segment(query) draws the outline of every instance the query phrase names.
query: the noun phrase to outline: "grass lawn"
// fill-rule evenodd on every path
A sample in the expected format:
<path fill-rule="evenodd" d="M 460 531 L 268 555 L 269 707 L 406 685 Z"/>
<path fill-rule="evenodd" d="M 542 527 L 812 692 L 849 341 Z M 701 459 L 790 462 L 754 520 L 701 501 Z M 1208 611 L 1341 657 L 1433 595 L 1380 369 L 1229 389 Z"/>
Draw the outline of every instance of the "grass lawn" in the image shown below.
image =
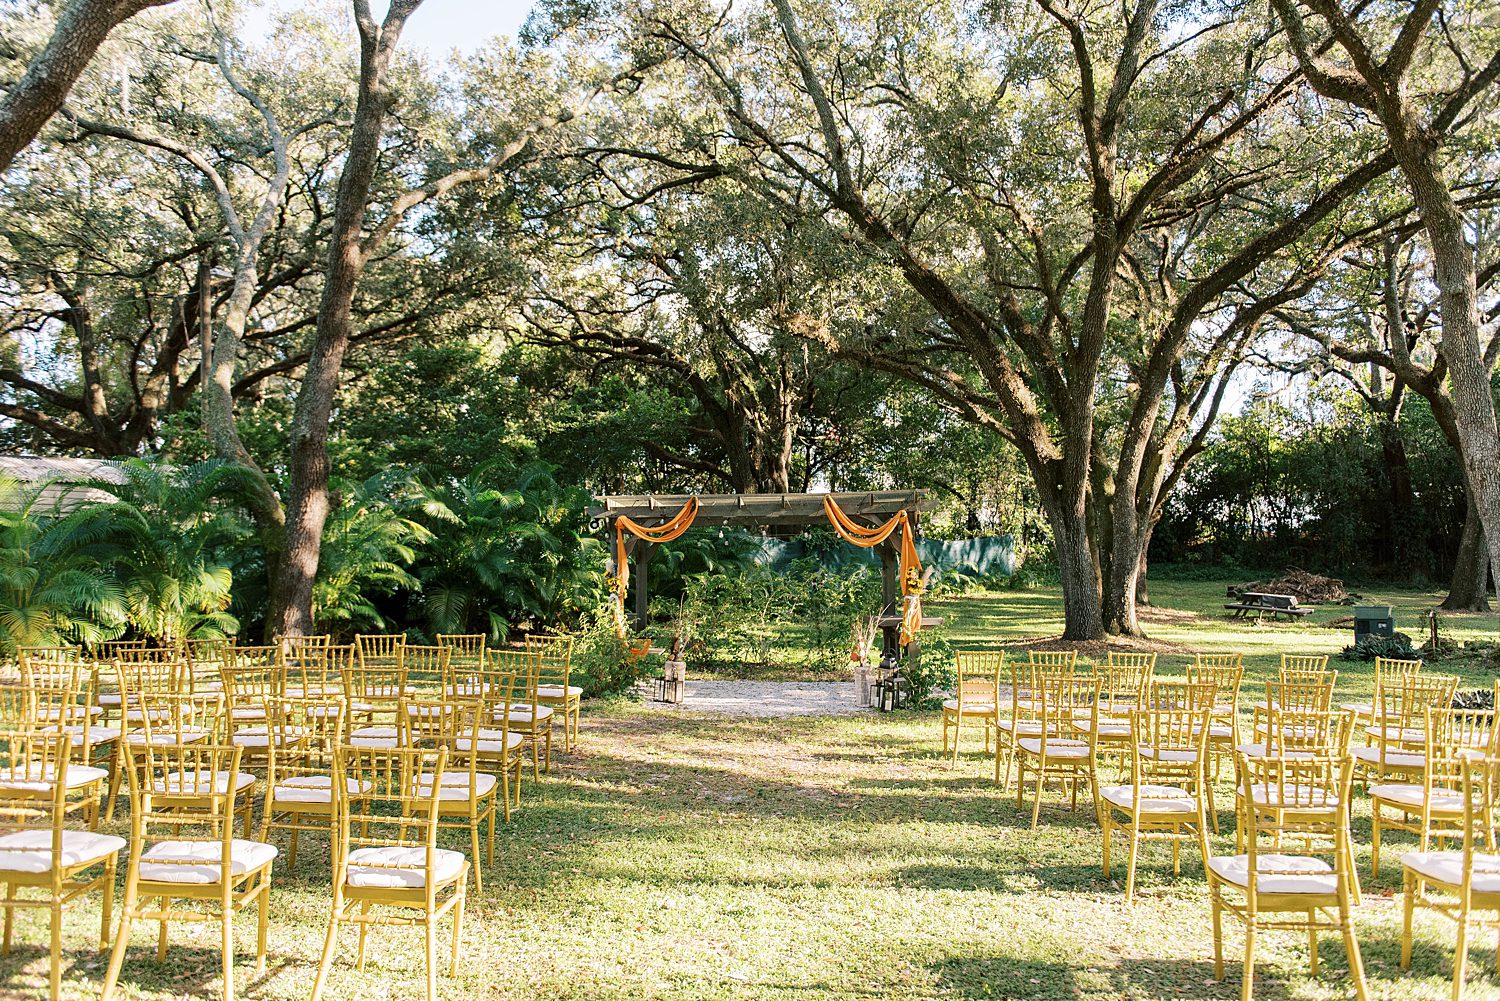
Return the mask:
<path fill-rule="evenodd" d="M 784 1001 L 841 998 L 1237 998 L 1242 938 L 1226 923 L 1228 977 L 1214 984 L 1207 897 L 1196 852 L 1185 852 L 1182 876 L 1173 878 L 1166 848 L 1145 848 L 1135 904 L 1123 903 L 1123 867 L 1112 882 L 1099 875 L 1099 830 L 1091 812 L 1069 813 L 1054 792 L 1034 834 L 1024 813 L 989 780 L 989 759 L 976 751 L 951 770 L 942 755 L 936 714 L 757 720 L 678 717 L 623 701 L 587 705 L 581 746 L 537 786 L 527 785 L 523 810 L 502 830 L 484 894 L 472 896 L 460 974 L 438 980 L 443 998 L 630 999 L 764 998 Z M 254 919 L 240 921 L 239 997 L 307 998 L 322 942 L 329 898 L 327 870 L 308 838 L 295 873 L 275 872 L 269 973 L 250 977 Z M 1414 972 L 1398 971 L 1400 834 L 1393 836 L 1380 882 L 1368 879 L 1368 851 L 1360 858 L 1366 896 L 1356 920 L 1374 997 L 1447 998 L 1454 929 L 1435 917 L 1420 918 Z M 1349 635 L 1308 625 L 1234 625 L 1193 614 L 1217 610 L 1221 586 L 1162 584 L 1151 626 L 1154 642 L 1184 649 L 1242 649 L 1262 675 L 1280 649 L 1336 651 Z M 167 961 L 154 961 L 154 928 L 137 928 L 122 977 L 122 997 L 161 999 L 217 995 L 219 966 L 213 927 L 174 926 Z M 421 930 L 376 929 L 366 971 L 352 970 L 353 933 L 347 933 L 325 997 L 344 999 L 421 998 Z M 1352 997 L 1337 937 L 1322 938 L 1323 973 L 1308 979 L 1306 936 L 1272 932 L 1259 937 L 1256 998 Z M 1056 597 L 1044 592 L 965 596 L 943 608 L 963 642 L 1007 644 L 1059 629 Z M 17 919 L 15 954 L 0 963 L 0 999 L 45 997 L 46 920 L 27 911 Z M 97 899 L 65 917 L 66 995 L 96 997 L 105 958 L 91 951 L 98 925 Z M 1473 950 L 1467 998 L 1500 998 L 1493 936 L 1485 935 Z M 1392 596 L 1408 632 L 1428 595 Z M 1228 809 L 1215 851 L 1232 850 Z M 1360 817 L 1356 841 L 1368 844 L 1368 821 Z M 1462 625 L 1477 637 L 1484 626 L 1477 618 Z M 466 839 L 454 832 L 449 847 L 466 849 Z M 1341 663 L 1356 691 L 1364 682 Z M 1164 671 L 1182 661 L 1165 655 Z"/>

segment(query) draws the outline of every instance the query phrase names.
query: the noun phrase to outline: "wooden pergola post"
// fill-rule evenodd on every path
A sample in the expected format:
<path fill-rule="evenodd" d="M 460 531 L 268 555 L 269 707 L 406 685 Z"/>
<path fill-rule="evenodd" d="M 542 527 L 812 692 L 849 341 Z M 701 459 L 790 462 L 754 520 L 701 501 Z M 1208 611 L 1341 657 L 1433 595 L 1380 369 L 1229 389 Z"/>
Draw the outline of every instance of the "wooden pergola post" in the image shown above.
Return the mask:
<path fill-rule="evenodd" d="M 637 628 L 643 628 L 647 622 L 649 596 L 648 592 L 649 562 L 655 544 L 637 538 L 633 553 L 634 567 L 634 614 Z"/>

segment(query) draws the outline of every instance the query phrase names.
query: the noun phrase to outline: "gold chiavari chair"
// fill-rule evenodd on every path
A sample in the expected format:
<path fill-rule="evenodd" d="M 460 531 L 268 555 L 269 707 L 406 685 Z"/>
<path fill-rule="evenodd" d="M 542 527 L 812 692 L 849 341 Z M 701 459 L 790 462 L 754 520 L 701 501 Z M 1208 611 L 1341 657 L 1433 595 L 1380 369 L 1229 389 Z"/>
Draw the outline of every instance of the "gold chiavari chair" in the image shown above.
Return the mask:
<path fill-rule="evenodd" d="M 1143 841 L 1167 841 L 1171 844 L 1174 876 L 1180 874 L 1180 851 L 1183 841 L 1196 840 L 1203 859 L 1208 859 L 1206 798 L 1212 793 L 1206 773 L 1208 729 L 1214 710 L 1215 690 L 1213 684 L 1153 683 L 1133 714 L 1129 785 L 1103 787 L 1100 791 L 1100 819 L 1103 830 L 1103 875 L 1110 876 L 1111 844 L 1116 830 L 1130 839 L 1125 899 L 1132 900 L 1139 847 Z"/>
<path fill-rule="evenodd" d="M 104 641 L 93 645 L 90 651 L 96 659 L 103 660 L 113 659 L 126 660 L 136 660 L 148 655 L 142 652 L 148 650 L 146 640 L 142 639 Z"/>
<path fill-rule="evenodd" d="M 1141 707 L 1154 673 L 1156 654 L 1110 651 L 1105 664 L 1094 666 L 1093 675 L 1101 680 L 1100 699 L 1097 714 L 1096 750 L 1101 759 L 1108 757 L 1118 761 L 1121 774 L 1129 770 L 1133 747 L 1132 726 L 1133 714 Z M 1074 724 L 1082 729 L 1091 713 L 1081 709 L 1079 720 Z"/>
<path fill-rule="evenodd" d="M 1422 670 L 1423 661 L 1376 657 L 1374 661 L 1374 696 L 1370 702 L 1358 701 L 1343 703 L 1341 707 L 1356 713 L 1360 723 L 1374 724 L 1376 715 L 1376 708 L 1382 691 L 1386 685 L 1399 686 L 1403 678 L 1418 674 Z"/>
<path fill-rule="evenodd" d="M 1292 655 L 1283 653 L 1280 658 L 1280 675 L 1283 680 L 1293 680 L 1297 677 L 1305 675 L 1325 675 L 1329 672 L 1327 655 Z"/>
<path fill-rule="evenodd" d="M 64 910 L 97 890 L 102 896 L 100 951 L 108 949 L 118 853 L 126 845 L 122 837 L 68 829 L 71 742 L 65 734 L 0 729 L 0 882 L 3 886 L 4 929 L 0 956 L 10 957 L 14 914 L 17 908 L 46 908 L 50 918 L 50 997 L 55 1001 L 61 997 L 62 915 Z M 87 872 L 101 867 L 92 877 Z M 51 781 L 38 782 L 43 775 Z"/>
<path fill-rule="evenodd" d="M 363 971 L 368 929 L 375 924 L 424 927 L 428 1001 L 437 1001 L 437 923 L 452 912 L 454 925 L 449 975 L 456 974 L 460 948 L 468 862 L 461 853 L 437 847 L 442 785 L 419 782 L 418 776 L 445 773 L 449 752 L 445 749 L 345 747 L 336 756 L 333 787 L 336 795 L 337 835 L 334 848 L 333 899 L 324 949 L 310 998 L 319 1001 L 336 951 L 341 927 L 349 923 L 359 927 L 357 968 Z M 368 790 L 356 798 L 345 792 L 350 789 Z"/>
<path fill-rule="evenodd" d="M 441 697 L 448 679 L 451 649 L 440 645 L 423 645 L 407 644 L 403 653 L 405 671 L 408 694 L 424 698 Z"/>
<path fill-rule="evenodd" d="M 512 808 L 519 805 L 525 740 L 522 734 L 506 728 L 503 721 L 511 718 L 517 688 L 524 688 L 535 657 L 526 650 L 488 650 L 485 667 L 459 698 L 466 706 L 464 727 L 454 740 L 455 762 L 467 762 L 472 759 L 489 774 L 498 774 L 501 787 L 501 802 L 504 818 L 508 823 Z"/>
<path fill-rule="evenodd" d="M 458 694 L 457 686 L 464 684 L 467 677 L 483 669 L 487 647 L 486 634 L 437 634 L 436 645 L 449 649 L 449 677 L 444 680 L 444 697 L 453 697 Z"/>
<path fill-rule="evenodd" d="M 1077 650 L 1044 651 L 1028 650 L 1027 655 L 1027 663 L 1034 668 L 1049 673 L 1071 673 L 1076 670 Z"/>
<path fill-rule="evenodd" d="M 1492 754 L 1455 759 L 1458 795 L 1463 804 L 1448 833 L 1460 844 L 1459 850 L 1419 851 L 1402 855 L 1404 894 L 1401 969 L 1411 969 L 1414 939 L 1413 920 L 1416 907 L 1440 913 L 1456 923 L 1452 994 L 1453 1001 L 1462 1001 L 1470 931 L 1474 926 L 1494 932 L 1500 929 L 1500 857 L 1494 853 L 1495 803 L 1494 795 L 1500 764 Z M 1481 843 L 1490 851 L 1480 852 Z"/>
<path fill-rule="evenodd" d="M 1225 757 L 1232 761 L 1234 748 L 1241 743 L 1239 698 L 1243 677 L 1243 655 L 1239 653 L 1217 654 L 1195 653 L 1193 663 L 1186 668 L 1186 677 L 1190 684 L 1214 684 L 1216 691 L 1216 702 L 1208 742 L 1213 764 L 1213 777 L 1218 778 Z"/>
<path fill-rule="evenodd" d="M 241 727 L 263 725 L 268 718 L 270 702 L 285 696 L 286 674 L 280 646 L 274 645 L 237 646 L 232 649 L 229 662 L 220 669 L 222 688 L 225 695 L 227 731 L 223 737 L 226 742 Z"/>
<path fill-rule="evenodd" d="M 439 774 L 418 775 L 419 794 L 434 782 L 441 786 L 438 823 L 440 827 L 466 830 L 470 838 L 476 891 L 482 891 L 482 867 L 480 863 L 480 826 L 487 825 L 486 865 L 493 864 L 498 779 L 481 768 L 479 755 L 466 754 L 450 758 L 448 767 Z M 467 736 L 472 743 L 487 724 L 471 711 L 471 704 L 459 701 L 411 701 L 402 705 L 403 747 L 442 747 L 452 751 L 461 736 Z"/>
<path fill-rule="evenodd" d="M 100 818 L 100 805 L 111 771 L 120 732 L 97 724 L 96 720 L 102 712 L 95 704 L 95 673 L 91 666 L 82 664 L 41 663 L 31 660 L 23 670 L 23 684 L 28 691 L 31 725 L 44 734 L 66 734 L 72 747 L 78 749 L 69 769 L 68 797 L 64 809 L 67 814 L 83 813 L 90 830 L 97 830 Z M 100 752 L 104 755 L 102 768 L 94 762 Z"/>
<path fill-rule="evenodd" d="M 1356 718 L 1355 713 L 1344 710 L 1265 710 L 1257 707 L 1257 724 L 1264 718 L 1264 743 L 1239 746 L 1238 752 L 1248 757 L 1299 758 L 1330 757 L 1341 759 L 1349 755 L 1351 735 Z M 1280 806 L 1273 800 L 1274 791 L 1258 787 L 1251 790 L 1253 798 L 1247 800 L 1238 781 L 1235 788 L 1236 850 L 1244 853 L 1251 828 L 1250 811 L 1258 811 L 1274 819 Z M 1325 803 L 1328 808 L 1343 807 L 1347 815 L 1348 803 Z M 1356 869 L 1353 875 L 1356 897 L 1360 889 Z"/>
<path fill-rule="evenodd" d="M 1500 749 L 1500 738 L 1495 712 L 1444 707 L 1428 709 L 1420 775 L 1404 781 L 1378 783 L 1370 787 L 1372 874 L 1378 876 L 1386 831 L 1397 830 L 1417 836 L 1420 852 L 1426 852 L 1431 842 L 1437 840 L 1439 849 L 1464 835 L 1465 803 L 1461 787 L 1469 760 L 1496 756 Z M 1495 851 L 1494 830 L 1486 832 L 1486 846 Z"/>
<path fill-rule="evenodd" d="M 514 700 L 510 703 L 503 716 L 497 715 L 492 720 L 508 730 L 521 735 L 531 756 L 534 781 L 539 781 L 539 770 L 550 771 L 550 766 L 555 714 L 553 708 L 540 701 L 542 658 L 535 650 L 525 650 L 525 671 L 518 677 Z M 502 651 L 491 651 L 491 657 Z M 544 767 L 539 768 L 545 754 Z"/>
<path fill-rule="evenodd" d="M 271 748 L 268 756 L 265 801 L 262 814 L 261 841 L 269 842 L 272 829 L 289 831 L 287 867 L 295 868 L 300 834 L 304 832 L 328 833 L 331 844 L 335 836 L 336 815 L 332 785 L 335 753 L 346 741 L 345 703 L 341 697 L 310 697 L 286 700 L 286 714 L 303 732 L 300 740 Z M 366 789 L 356 786 L 347 791 L 356 800 Z"/>
<path fill-rule="evenodd" d="M 401 701 L 409 695 L 404 662 L 405 637 L 361 636 L 364 646 L 356 643 L 353 657 L 348 661 L 344 671 L 344 692 L 351 722 L 364 722 L 367 728 L 379 727 L 384 731 L 380 737 L 396 735 L 397 711 Z M 353 736 L 362 736 L 356 730 Z"/>
<path fill-rule="evenodd" d="M 1424 748 L 1427 742 L 1427 711 L 1451 706 L 1459 679 L 1453 675 L 1411 674 L 1381 688 L 1375 705 L 1374 722 L 1364 728 L 1365 746 L 1354 748 L 1356 778 L 1374 782 L 1407 781 L 1420 775 L 1424 767 Z"/>
<path fill-rule="evenodd" d="M 570 753 L 576 745 L 581 711 L 582 687 L 572 683 L 571 666 L 574 638 L 567 635 L 551 635 L 531 634 L 526 637 L 526 647 L 539 657 L 540 680 L 535 696 L 535 703 L 563 714 L 564 748 Z"/>
<path fill-rule="evenodd" d="M 147 744 L 129 747 L 132 813 L 131 848 L 121 923 L 103 986 L 101 1001 L 109 1001 L 116 987 L 135 921 L 158 921 L 161 925 L 157 948 L 158 961 L 165 960 L 168 924 L 175 921 L 214 922 L 221 926 L 222 1001 L 233 1001 L 233 917 L 255 905 L 258 909 L 256 972 L 265 970 L 272 865 L 278 850 L 270 844 L 232 837 L 237 804 L 231 784 L 181 781 L 182 776 L 239 775 L 243 748 L 208 744 Z M 171 906 L 175 899 L 218 903 L 219 914 Z"/>
<path fill-rule="evenodd" d="M 1080 787 L 1086 787 L 1093 800 L 1096 817 L 1099 812 L 1096 759 L 1097 710 L 1102 681 L 1095 677 L 1076 677 L 1070 674 L 1042 675 L 1034 683 L 1032 695 L 1038 703 L 1036 719 L 1040 727 L 1038 735 L 1017 737 L 1015 755 L 1018 774 L 1017 807 L 1023 806 L 1027 772 L 1033 773 L 1035 786 L 1031 830 L 1037 827 L 1043 790 L 1047 782 L 1055 781 L 1071 792 L 1072 808 L 1076 809 Z M 1089 725 L 1081 731 L 1074 723 L 1086 719 Z M 1082 717 L 1083 710 L 1091 713 L 1090 717 Z"/>
<path fill-rule="evenodd" d="M 1254 949 L 1258 932 L 1265 930 L 1296 930 L 1308 934 L 1311 974 L 1318 973 L 1318 933 L 1336 930 L 1343 939 L 1357 998 L 1368 1001 L 1368 990 L 1350 913 L 1357 902 L 1347 814 L 1353 763 L 1348 756 L 1255 757 L 1237 754 L 1237 777 L 1244 800 L 1266 799 L 1278 805 L 1275 811 L 1252 810 L 1245 853 L 1210 857 L 1206 868 L 1210 890 L 1216 980 L 1224 978 L 1222 919 L 1226 912 L 1246 929 L 1241 999 L 1249 1001 L 1253 994 Z"/>
<path fill-rule="evenodd" d="M 342 695 L 343 678 L 340 668 L 333 664 L 331 636 L 325 634 L 284 637 L 281 641 L 281 657 L 285 672 L 285 696 L 296 699 L 318 699 Z"/>
<path fill-rule="evenodd" d="M 372 666 L 396 667 L 400 666 L 408 642 L 405 634 L 356 634 L 354 646 L 357 660 Z"/>
<path fill-rule="evenodd" d="M 988 753 L 998 710 L 999 680 L 1004 662 L 1004 653 L 999 651 L 956 651 L 955 656 L 956 683 L 953 698 L 943 700 L 942 709 L 943 751 L 948 755 L 951 735 L 952 753 L 951 765 L 957 765 L 961 732 L 967 721 L 973 720 L 985 732 L 985 749 Z"/>
<path fill-rule="evenodd" d="M 1024 736 L 1035 736 L 1041 733 L 1039 685 L 1044 679 L 1073 677 L 1075 661 L 1072 657 L 1060 658 L 1044 657 L 1041 662 L 1034 662 L 1029 654 L 1027 661 L 1010 660 L 1011 697 L 997 707 L 995 723 L 995 781 L 1003 790 L 1007 787 L 1015 754 L 1016 740 Z"/>

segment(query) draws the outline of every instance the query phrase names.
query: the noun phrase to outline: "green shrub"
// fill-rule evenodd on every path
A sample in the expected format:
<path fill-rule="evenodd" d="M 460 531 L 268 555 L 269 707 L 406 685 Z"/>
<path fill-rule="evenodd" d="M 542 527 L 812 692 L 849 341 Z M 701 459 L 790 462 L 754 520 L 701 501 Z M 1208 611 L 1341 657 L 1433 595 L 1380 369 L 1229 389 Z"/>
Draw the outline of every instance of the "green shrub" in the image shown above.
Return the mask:
<path fill-rule="evenodd" d="M 630 661 L 628 641 L 616 633 L 612 614 L 606 604 L 582 617 L 579 630 L 575 637 L 570 682 L 581 687 L 586 697 L 605 697 L 624 693 L 649 671 L 652 661 L 644 657 L 634 663 Z"/>
<path fill-rule="evenodd" d="M 1409 635 L 1397 632 L 1393 637 L 1366 636 L 1353 645 L 1344 648 L 1340 657 L 1345 660 L 1372 661 L 1377 658 L 1416 660 L 1421 659 L 1421 652 L 1414 648 Z"/>

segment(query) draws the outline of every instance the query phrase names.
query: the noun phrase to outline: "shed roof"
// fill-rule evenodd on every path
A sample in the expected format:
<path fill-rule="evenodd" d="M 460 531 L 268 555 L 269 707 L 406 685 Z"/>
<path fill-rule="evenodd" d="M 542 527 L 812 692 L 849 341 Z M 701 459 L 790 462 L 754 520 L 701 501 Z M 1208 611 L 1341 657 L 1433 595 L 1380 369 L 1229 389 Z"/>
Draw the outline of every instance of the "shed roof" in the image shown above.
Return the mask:
<path fill-rule="evenodd" d="M 66 457 L 0 456 L 0 475 L 8 476 L 27 484 L 45 484 L 40 491 L 37 506 L 39 510 L 48 510 L 55 506 L 60 510 L 70 510 L 86 504 L 113 501 L 113 496 L 96 488 L 78 485 L 98 480 L 124 484 L 126 477 L 117 460 Z"/>

